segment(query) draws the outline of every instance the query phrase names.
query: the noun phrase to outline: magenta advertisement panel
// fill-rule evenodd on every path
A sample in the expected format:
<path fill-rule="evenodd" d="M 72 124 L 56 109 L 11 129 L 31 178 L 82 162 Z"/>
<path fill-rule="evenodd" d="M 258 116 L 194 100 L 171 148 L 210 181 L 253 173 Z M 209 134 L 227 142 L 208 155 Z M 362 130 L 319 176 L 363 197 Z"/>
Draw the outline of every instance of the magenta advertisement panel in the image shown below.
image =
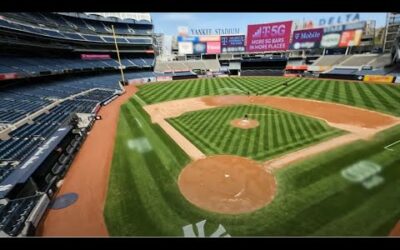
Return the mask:
<path fill-rule="evenodd" d="M 290 37 L 291 33 L 292 21 L 284 21 L 286 22 L 281 22 L 262 24 L 248 25 L 247 35 L 247 39 L 246 52 L 252 52 L 283 51 L 288 49 L 289 45 Z"/>

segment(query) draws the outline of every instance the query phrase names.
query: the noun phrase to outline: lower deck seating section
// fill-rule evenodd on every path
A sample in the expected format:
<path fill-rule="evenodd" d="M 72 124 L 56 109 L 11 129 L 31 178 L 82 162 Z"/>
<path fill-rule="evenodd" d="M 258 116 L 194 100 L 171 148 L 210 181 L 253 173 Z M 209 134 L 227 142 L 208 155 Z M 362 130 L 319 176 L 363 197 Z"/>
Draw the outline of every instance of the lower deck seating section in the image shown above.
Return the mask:
<path fill-rule="evenodd" d="M 349 75 L 356 74 L 358 71 L 358 69 L 356 68 L 335 68 L 330 71 L 326 73 L 332 74 L 347 75 Z"/>
<path fill-rule="evenodd" d="M 14 93 L 10 91 L 0 91 L 0 123 L 6 124 L 11 123 L 23 118 L 27 114 L 34 112 L 47 105 L 51 102 L 43 99 L 28 95 L 24 95 L 23 93 L 19 94 Z"/>
<path fill-rule="evenodd" d="M 77 58 L 70 59 L 64 58 L 31 57 L 21 57 L 4 55 L 0 55 L 0 73 L 18 73 L 25 76 L 32 75 L 37 75 L 41 73 L 61 73 L 74 70 L 83 70 L 106 69 L 116 69 L 119 65 L 117 60 L 112 58 L 108 59 L 84 60 Z M 140 58 L 129 58 L 121 60 L 121 63 L 127 68 L 133 68 L 152 67 L 154 64 L 154 58 L 148 58 L 144 59 Z"/>
<path fill-rule="evenodd" d="M 378 58 L 378 55 L 376 54 L 367 54 L 365 55 L 354 55 L 349 58 L 341 63 L 340 66 L 358 66 L 367 65 L 374 60 Z"/>
<path fill-rule="evenodd" d="M 0 151 L 0 162 L 5 161 L 15 161 L 19 162 L 24 160 L 33 153 L 33 152 L 38 146 L 42 144 L 43 140 L 39 138 L 12 138 L 10 139 L 5 141 L 4 146 Z"/>
<path fill-rule="evenodd" d="M 20 86 L 5 89 L 0 92 L 0 123 L 5 124 L 11 124 L 23 118 L 27 115 L 33 113 L 50 104 L 55 100 L 66 98 L 72 95 L 78 94 L 86 90 L 94 88 L 105 88 L 110 90 L 108 91 L 98 92 L 109 94 L 119 88 L 118 82 L 119 78 L 118 74 L 92 77 L 84 77 L 80 78 L 74 77 L 67 80 L 63 80 L 49 83 L 40 83 L 32 85 Z M 133 77 L 142 75 L 139 73 L 134 73 L 132 74 L 127 74 L 128 77 L 133 76 Z"/>
<path fill-rule="evenodd" d="M 391 58 L 391 54 L 383 54 L 379 56 L 373 61 L 369 64 L 374 68 L 382 68 L 388 65 L 390 65 L 392 57 Z"/>
<path fill-rule="evenodd" d="M 7 132 L 6 139 L 0 139 L 0 186 L 9 181 L 9 177 L 26 161 L 61 127 L 68 124 L 74 113 L 86 113 L 93 114 L 96 107 L 121 92 L 120 83 L 121 75 L 117 72 L 92 76 L 66 77 L 56 80 L 38 80 L 34 83 L 14 85 L 0 88 L 0 132 Z M 19 236 L 26 225 L 26 221 L 44 193 L 35 192 L 36 195 L 22 198 L 0 199 L 0 235 Z M 73 140 L 51 169 L 44 177 L 45 186 L 38 191 L 47 193 L 49 188 L 53 187 L 60 177 L 65 174 L 73 158 L 72 154 L 78 150 L 85 136 L 77 134 Z M 145 78 L 157 76 L 154 72 L 129 72 L 125 74 L 125 79 Z M 11 131 L 6 131 L 11 127 L 17 122 L 39 110 L 43 113 Z M 53 103 L 53 107 L 45 107 Z M 21 197 L 19 193 L 16 197 Z"/>
<path fill-rule="evenodd" d="M 52 124 L 38 123 L 35 123 L 31 124 L 26 124 L 22 126 L 18 129 L 10 133 L 10 137 L 11 136 L 16 139 L 22 139 L 20 138 L 31 139 L 41 139 L 43 140 L 47 138 L 56 130 L 56 126 Z"/>
<path fill-rule="evenodd" d="M 16 236 L 20 233 L 24 226 L 25 222 L 33 208 L 35 207 L 41 196 L 42 195 L 36 195 L 28 197 L 9 201 L 5 204 L 0 203 L 0 231 L 4 231 L 6 233 L 11 236 Z M 5 202 L 3 201 L 0 200 L 0 202 Z"/>
<path fill-rule="evenodd" d="M 90 101 L 93 102 L 97 103 L 98 102 L 103 102 L 107 100 L 109 98 L 114 95 L 114 91 L 110 90 L 96 89 L 84 95 L 80 96 L 79 96 L 75 99 L 80 100 L 86 100 L 87 103 L 90 107 Z"/>
<path fill-rule="evenodd" d="M 8 134 L 11 139 L 5 140 L 0 140 L 0 183 L 23 161 L 27 159 L 41 145 L 62 125 L 68 122 L 72 117 L 72 113 L 92 113 L 97 105 L 113 97 L 120 88 L 118 81 L 121 79 L 118 73 L 86 77 L 76 77 L 64 80 L 59 80 L 51 82 L 33 84 L 22 86 L 15 86 L 3 89 L 0 94 L 0 119 L 4 120 L 3 124 L 11 124 L 53 102 L 77 94 L 81 94 L 69 99 L 64 100 L 60 103 L 46 112 L 35 118 L 30 122 L 23 125 L 12 131 Z M 126 79 L 156 76 L 153 72 L 132 72 L 125 74 Z M 12 119 L 3 119 L 7 114 L 10 115 L 18 114 Z M 7 126 L 2 125 L 2 128 L 7 128 Z"/>
<path fill-rule="evenodd" d="M 353 75 L 357 76 L 374 75 L 381 75 L 396 76 L 396 66 L 394 66 L 378 69 L 361 69 L 361 70 L 357 67 L 345 67 L 337 66 L 332 69 L 322 73 L 320 74 L 324 74 L 345 75 Z M 363 78 L 358 78 L 361 79 Z"/>
<path fill-rule="evenodd" d="M 387 66 L 391 63 L 390 58 L 391 58 L 390 54 L 357 54 L 353 55 L 325 55 L 321 57 L 313 63 L 313 66 L 334 66 L 336 65 L 349 67 L 360 67 L 364 65 L 369 65 L 376 69 L 381 68 Z"/>
<path fill-rule="evenodd" d="M 13 170 L 13 168 L 10 163 L 5 162 L 0 165 L 0 182 L 4 180 Z M 1 140 L 0 143 L 0 148 L 4 143 L 3 144 Z"/>
<path fill-rule="evenodd" d="M 314 62 L 313 66 L 333 66 L 339 64 L 348 58 L 350 56 L 342 55 L 326 55 L 319 58 L 319 59 Z"/>

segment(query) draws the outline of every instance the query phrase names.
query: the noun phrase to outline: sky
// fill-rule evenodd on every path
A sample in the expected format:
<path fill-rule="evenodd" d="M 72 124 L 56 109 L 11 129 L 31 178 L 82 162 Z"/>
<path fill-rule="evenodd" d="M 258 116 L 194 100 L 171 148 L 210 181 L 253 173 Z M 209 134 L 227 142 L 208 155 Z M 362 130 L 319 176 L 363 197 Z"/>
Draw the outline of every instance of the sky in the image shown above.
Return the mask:
<path fill-rule="evenodd" d="M 340 16 L 342 20 L 345 20 L 347 14 L 352 14 L 351 18 L 357 13 L 331 13 L 333 12 L 319 13 L 315 12 L 311 13 L 235 13 L 217 13 L 151 13 L 155 32 L 158 33 L 163 33 L 167 35 L 177 35 L 178 31 L 177 30 L 178 26 L 186 26 L 190 29 L 209 28 L 213 29 L 218 28 L 239 28 L 241 34 L 246 34 L 248 24 L 258 24 L 271 22 L 286 21 L 291 20 L 295 21 L 312 20 L 316 26 L 321 18 L 328 19 L 331 17 L 335 17 L 335 21 Z M 376 27 L 384 27 L 386 20 L 386 13 L 377 13 L 359 13 L 360 17 L 360 20 L 376 20 Z"/>

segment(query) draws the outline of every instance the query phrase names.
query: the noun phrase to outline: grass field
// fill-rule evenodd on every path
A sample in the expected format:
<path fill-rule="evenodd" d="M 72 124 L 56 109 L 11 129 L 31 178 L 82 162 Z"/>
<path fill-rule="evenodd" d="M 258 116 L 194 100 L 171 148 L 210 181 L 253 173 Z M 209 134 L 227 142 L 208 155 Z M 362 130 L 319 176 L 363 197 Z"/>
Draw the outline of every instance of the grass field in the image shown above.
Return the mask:
<path fill-rule="evenodd" d="M 347 82 L 338 80 L 306 79 L 297 78 L 287 79 L 280 77 L 248 77 L 236 78 L 221 78 L 205 79 L 185 80 L 145 85 L 141 86 L 138 96 L 148 104 L 171 100 L 200 96 L 211 95 L 242 94 L 249 92 L 253 94 L 258 93 L 264 95 L 288 96 L 326 101 L 350 105 L 369 109 L 400 116 L 399 99 L 400 101 L 400 88 L 394 85 L 372 84 L 367 84 L 359 82 Z M 281 85 L 285 81 L 289 81 L 289 87 Z"/>
<path fill-rule="evenodd" d="M 249 235 L 253 236 L 284 235 L 387 235 L 400 216 L 400 151 L 391 151 L 383 148 L 400 139 L 400 126 L 384 131 L 370 141 L 358 141 L 331 151 L 294 164 L 274 172 L 277 182 L 277 194 L 273 201 L 267 206 L 252 213 L 237 215 L 222 215 L 201 210 L 188 202 L 180 193 L 176 181 L 181 170 L 189 161 L 188 156 L 165 133 L 158 125 L 151 123 L 147 114 L 136 100 L 132 98 L 121 109 L 106 205 L 104 215 L 110 235 L 128 235 L 183 236 L 182 227 L 203 220 L 208 220 L 205 229 L 207 236 L 215 231 L 219 224 L 223 225 L 228 233 L 233 236 Z M 304 79 L 293 80 L 289 88 L 281 89 L 279 78 L 271 78 L 270 82 L 265 83 L 266 78 L 247 78 L 243 79 L 218 79 L 215 87 L 206 79 L 186 85 L 184 81 L 162 85 L 148 85 L 141 88 L 139 94 L 147 102 L 153 102 L 216 93 L 216 88 L 223 85 L 244 86 L 262 91 L 266 94 L 286 95 L 295 93 L 299 97 L 313 98 L 363 106 L 399 115 L 399 110 L 393 107 L 398 104 L 399 90 L 381 85 L 352 84 L 330 81 L 318 81 L 312 86 L 305 84 Z M 365 188 L 362 183 L 351 182 L 343 177 L 341 172 L 362 160 L 366 160 L 379 165 L 381 182 L 371 188 Z M 348 88 L 355 90 L 351 99 L 346 92 Z M 385 97 L 382 101 L 376 93 Z"/>
<path fill-rule="evenodd" d="M 236 105 L 232 106 L 216 108 L 209 110 L 190 112 L 176 118 L 168 119 L 168 122 L 172 125 L 202 151 L 205 155 L 224 154 L 232 154 L 251 158 L 258 161 L 269 159 L 283 153 L 286 153 L 298 149 L 344 133 L 336 129 L 329 127 L 325 122 L 308 117 L 296 114 L 262 106 L 250 105 Z M 232 127 L 230 121 L 237 118 L 242 118 L 244 114 L 249 114 L 249 118 L 259 120 L 260 126 L 248 130 Z"/>

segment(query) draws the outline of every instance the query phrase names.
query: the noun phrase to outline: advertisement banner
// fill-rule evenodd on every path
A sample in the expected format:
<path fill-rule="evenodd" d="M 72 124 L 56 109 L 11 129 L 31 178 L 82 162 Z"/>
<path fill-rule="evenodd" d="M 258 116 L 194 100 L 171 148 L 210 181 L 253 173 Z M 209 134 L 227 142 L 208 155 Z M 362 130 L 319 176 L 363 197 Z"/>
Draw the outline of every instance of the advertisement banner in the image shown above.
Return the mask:
<path fill-rule="evenodd" d="M 221 40 L 220 36 L 216 35 L 211 35 L 209 36 L 200 36 L 199 39 L 200 42 L 220 42 L 220 38 Z"/>
<path fill-rule="evenodd" d="M 321 44 L 321 48 L 334 48 L 338 47 L 340 41 L 341 35 L 341 33 L 329 33 L 331 34 L 326 34 L 322 37 Z"/>
<path fill-rule="evenodd" d="M 195 43 L 199 42 L 199 37 L 197 36 L 178 36 L 177 39 L 178 42 L 190 42 Z"/>
<path fill-rule="evenodd" d="M 13 79 L 19 78 L 18 77 L 17 73 L 4 73 L 0 74 L 0 80 L 4 80 Z"/>
<path fill-rule="evenodd" d="M 313 66 L 311 65 L 307 67 L 308 72 L 309 71 L 320 72 L 326 71 L 332 68 L 330 67 L 332 66 Z"/>
<path fill-rule="evenodd" d="M 323 28 L 319 28 L 317 29 L 299 30 L 293 32 L 292 41 L 290 48 L 291 49 L 295 50 L 300 49 L 306 49 L 319 48 L 320 44 L 323 34 Z"/>
<path fill-rule="evenodd" d="M 296 77 L 299 75 L 297 74 L 286 73 L 285 72 L 284 77 Z"/>
<path fill-rule="evenodd" d="M 219 54 L 221 51 L 221 46 L 220 42 L 207 42 L 207 54 Z"/>
<path fill-rule="evenodd" d="M 308 65 L 287 65 L 285 69 L 288 70 L 308 70 Z"/>
<path fill-rule="evenodd" d="M 157 81 L 162 81 L 160 82 L 165 81 L 172 81 L 172 76 L 157 76 Z"/>
<path fill-rule="evenodd" d="M 394 78 L 393 76 L 381 75 L 365 75 L 364 78 L 364 82 L 373 83 L 392 83 Z"/>
<path fill-rule="evenodd" d="M 203 54 L 207 53 L 207 43 L 200 42 L 198 43 L 194 43 L 193 46 L 193 54 Z"/>
<path fill-rule="evenodd" d="M 280 51 L 288 50 L 290 37 L 291 33 L 292 21 L 287 21 L 285 22 L 281 22 L 261 24 L 252 25 L 248 25 L 247 37 L 247 41 L 246 52 Z"/>
<path fill-rule="evenodd" d="M 179 56 L 180 55 L 193 54 L 193 43 L 191 42 L 179 42 L 178 45 Z"/>
<path fill-rule="evenodd" d="M 110 55 L 106 54 L 81 54 L 81 59 L 86 60 L 90 60 L 105 59 L 109 59 L 111 58 Z"/>
<path fill-rule="evenodd" d="M 222 36 L 221 39 L 221 51 L 222 53 L 241 52 L 245 52 L 245 35 L 235 35 L 231 36 Z"/>
<path fill-rule="evenodd" d="M 134 84 L 138 84 L 146 82 L 141 78 L 137 78 L 139 79 L 130 79 L 128 80 L 128 84 L 131 84 L 129 85 Z"/>
<path fill-rule="evenodd" d="M 362 30 L 352 30 L 348 31 L 344 31 L 341 36 L 340 42 L 339 43 L 339 47 L 345 47 L 354 46 L 358 46 L 360 43 L 362 34 Z"/>

